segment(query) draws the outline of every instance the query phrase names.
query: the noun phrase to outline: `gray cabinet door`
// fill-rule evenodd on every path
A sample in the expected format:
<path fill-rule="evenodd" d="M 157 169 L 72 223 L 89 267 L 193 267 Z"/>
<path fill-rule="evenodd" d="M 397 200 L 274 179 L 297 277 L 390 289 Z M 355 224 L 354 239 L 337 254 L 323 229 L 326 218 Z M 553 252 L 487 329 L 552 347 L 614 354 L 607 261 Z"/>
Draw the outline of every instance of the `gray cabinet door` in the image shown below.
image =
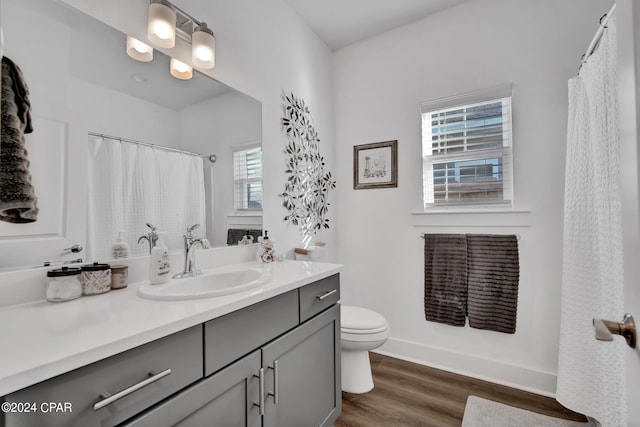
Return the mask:
<path fill-rule="evenodd" d="M 261 419 L 259 407 L 259 383 L 258 376 L 261 364 L 260 351 L 257 350 L 215 374 L 199 382 L 131 421 L 124 426 L 147 426 L 151 427 L 166 426 L 195 427 L 209 426 L 224 427 L 261 427 Z"/>
<path fill-rule="evenodd" d="M 338 304 L 267 345 L 263 347 L 263 367 L 266 373 L 266 402 L 263 427 L 280 427 L 287 426 L 306 427 L 331 426 L 341 412 L 340 365 L 340 309 Z"/>

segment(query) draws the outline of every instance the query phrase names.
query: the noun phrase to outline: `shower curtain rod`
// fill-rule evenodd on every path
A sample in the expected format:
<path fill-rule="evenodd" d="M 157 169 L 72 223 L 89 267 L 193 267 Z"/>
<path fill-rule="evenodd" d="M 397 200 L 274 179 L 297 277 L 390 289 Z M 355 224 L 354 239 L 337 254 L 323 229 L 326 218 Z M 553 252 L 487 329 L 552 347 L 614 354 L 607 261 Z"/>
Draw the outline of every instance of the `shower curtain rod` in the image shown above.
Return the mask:
<path fill-rule="evenodd" d="M 582 57 L 580 68 L 582 68 L 582 66 L 594 52 L 597 46 L 603 35 L 604 31 L 607 27 L 606 25 L 610 16 L 616 9 L 616 3 L 614 3 L 609 12 L 604 15 L 600 18 L 600 25 L 597 31 L 587 49 L 585 53 Z"/>
<path fill-rule="evenodd" d="M 206 158 L 212 163 L 216 161 L 216 155 L 213 154 L 209 155 L 204 155 L 197 153 L 179 149 L 168 147 L 158 145 L 150 143 L 113 136 L 100 133 L 89 132 L 89 135 L 102 138 L 106 138 L 116 140 L 123 142 L 134 143 L 134 144 L 146 146 L 158 149 L 172 152 L 176 152 L 189 155 Z"/>

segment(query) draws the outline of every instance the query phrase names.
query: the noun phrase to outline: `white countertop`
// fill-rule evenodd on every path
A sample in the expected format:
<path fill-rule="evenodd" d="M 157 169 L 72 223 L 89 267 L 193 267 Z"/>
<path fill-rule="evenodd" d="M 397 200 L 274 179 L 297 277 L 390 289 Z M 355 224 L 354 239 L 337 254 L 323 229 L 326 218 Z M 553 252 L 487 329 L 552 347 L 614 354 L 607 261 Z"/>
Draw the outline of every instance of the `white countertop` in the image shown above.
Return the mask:
<path fill-rule="evenodd" d="M 268 264 L 253 262 L 242 263 L 248 267 L 267 269 L 272 277 L 271 281 L 257 288 L 240 293 L 211 298 L 179 301 L 159 301 L 144 299 L 137 295 L 137 289 L 142 283 L 130 284 L 127 288 L 61 303 L 40 301 L 0 308 L 0 396 L 4 395 L 77 368 L 264 300 L 339 272 L 342 266 L 338 264 L 294 261 L 285 261 Z"/>

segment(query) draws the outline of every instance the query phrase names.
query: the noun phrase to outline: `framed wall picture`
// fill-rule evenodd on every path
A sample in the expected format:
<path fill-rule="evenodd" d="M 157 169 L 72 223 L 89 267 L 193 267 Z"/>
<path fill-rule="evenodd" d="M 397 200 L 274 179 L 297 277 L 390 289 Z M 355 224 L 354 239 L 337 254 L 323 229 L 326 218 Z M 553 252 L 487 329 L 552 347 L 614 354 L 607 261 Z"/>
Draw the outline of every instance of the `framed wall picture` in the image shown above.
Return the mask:
<path fill-rule="evenodd" d="M 389 141 L 360 145 L 354 146 L 354 189 L 363 189 L 380 188 L 397 187 L 397 140 Z"/>

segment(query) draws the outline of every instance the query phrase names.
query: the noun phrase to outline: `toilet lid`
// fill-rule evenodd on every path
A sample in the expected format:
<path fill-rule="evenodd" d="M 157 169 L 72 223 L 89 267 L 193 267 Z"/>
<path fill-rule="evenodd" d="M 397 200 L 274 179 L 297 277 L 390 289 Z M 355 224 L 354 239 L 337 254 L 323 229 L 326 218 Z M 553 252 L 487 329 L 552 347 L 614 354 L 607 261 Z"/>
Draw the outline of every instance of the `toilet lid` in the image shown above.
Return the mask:
<path fill-rule="evenodd" d="M 382 331 L 388 328 L 388 324 L 386 320 L 383 316 L 376 312 L 365 308 L 352 306 L 343 306 L 341 308 L 341 328 L 343 332 L 347 331 L 350 333 L 369 333 Z"/>

